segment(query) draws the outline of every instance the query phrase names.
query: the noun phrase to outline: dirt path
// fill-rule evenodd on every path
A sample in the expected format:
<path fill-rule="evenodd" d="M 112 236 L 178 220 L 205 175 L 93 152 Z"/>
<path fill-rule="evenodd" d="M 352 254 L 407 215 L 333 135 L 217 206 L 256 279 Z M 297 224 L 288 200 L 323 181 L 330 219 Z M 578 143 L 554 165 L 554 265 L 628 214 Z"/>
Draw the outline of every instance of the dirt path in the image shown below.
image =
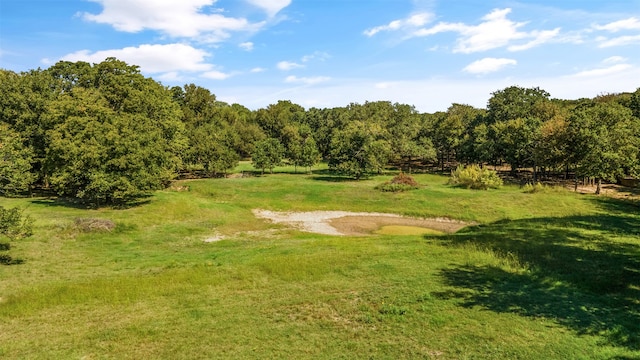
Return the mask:
<path fill-rule="evenodd" d="M 449 233 L 454 232 L 470 224 L 459 221 L 444 218 L 422 219 L 405 217 L 394 214 L 338 211 L 287 212 L 278 212 L 256 209 L 252 211 L 256 217 L 270 220 L 275 223 L 288 225 L 303 231 L 329 235 L 367 235 L 384 226 L 395 225 L 422 227 Z"/>

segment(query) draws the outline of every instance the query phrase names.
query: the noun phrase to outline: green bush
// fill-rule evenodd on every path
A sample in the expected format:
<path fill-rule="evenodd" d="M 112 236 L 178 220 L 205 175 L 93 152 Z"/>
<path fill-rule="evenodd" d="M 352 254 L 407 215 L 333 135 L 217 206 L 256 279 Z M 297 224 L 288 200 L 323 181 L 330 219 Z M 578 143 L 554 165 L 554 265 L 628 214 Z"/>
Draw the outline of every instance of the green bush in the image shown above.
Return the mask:
<path fill-rule="evenodd" d="M 405 173 L 401 173 L 396 176 L 390 181 L 388 181 L 375 187 L 375 189 L 385 192 L 401 192 L 416 189 L 420 186 L 415 179 L 409 175 L 403 174 Z"/>
<path fill-rule="evenodd" d="M 452 171 L 449 183 L 451 184 L 473 189 L 479 189 L 486 190 L 490 188 L 498 188 L 503 185 L 503 181 L 497 174 L 495 171 L 486 168 L 482 168 L 475 164 L 464 167 L 466 166 L 461 165 L 457 167 L 455 171 Z"/>

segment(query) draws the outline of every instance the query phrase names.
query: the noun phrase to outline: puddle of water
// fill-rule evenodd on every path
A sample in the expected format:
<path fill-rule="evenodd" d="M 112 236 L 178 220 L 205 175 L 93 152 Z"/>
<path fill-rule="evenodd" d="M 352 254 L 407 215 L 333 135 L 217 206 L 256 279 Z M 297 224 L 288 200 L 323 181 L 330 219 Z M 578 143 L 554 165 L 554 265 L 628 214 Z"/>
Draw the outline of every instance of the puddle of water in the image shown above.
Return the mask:
<path fill-rule="evenodd" d="M 378 230 L 377 229 L 374 233 L 382 235 L 441 235 L 445 233 L 443 232 L 432 229 L 422 227 L 414 226 L 392 225 L 387 225 L 389 226 L 384 226 Z"/>

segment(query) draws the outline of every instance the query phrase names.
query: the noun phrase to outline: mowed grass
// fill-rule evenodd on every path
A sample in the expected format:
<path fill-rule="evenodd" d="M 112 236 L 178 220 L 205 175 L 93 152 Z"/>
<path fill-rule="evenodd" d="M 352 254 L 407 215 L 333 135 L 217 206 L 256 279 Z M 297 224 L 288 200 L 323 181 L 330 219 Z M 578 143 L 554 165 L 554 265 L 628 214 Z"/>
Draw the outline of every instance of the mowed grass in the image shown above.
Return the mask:
<path fill-rule="evenodd" d="M 11 254 L 26 261 L 21 265 L 0 267 L 0 358 L 171 359 L 251 358 L 500 359 L 640 359 L 640 210 L 637 203 L 563 191 L 528 194 L 511 185 L 495 191 L 475 191 L 446 186 L 447 178 L 435 175 L 415 175 L 423 188 L 400 194 L 378 192 L 372 188 L 391 177 L 383 176 L 357 182 L 331 175 L 323 170 L 310 174 L 290 174 L 288 167 L 273 175 L 244 178 L 182 181 L 191 191 L 161 191 L 129 208 L 92 210 L 72 207 L 53 199 L 0 199 L 0 206 L 20 206 L 35 219 L 35 236 L 15 243 Z M 338 237 L 304 233 L 256 219 L 250 211 L 257 208 L 281 211 L 334 210 L 385 212 L 423 217 L 447 217 L 479 223 L 452 235 L 406 234 L 398 229 L 366 237 Z M 113 232 L 82 232 L 73 225 L 76 218 L 109 219 L 117 224 Z M 203 240 L 216 236 L 224 239 L 208 243 Z"/>

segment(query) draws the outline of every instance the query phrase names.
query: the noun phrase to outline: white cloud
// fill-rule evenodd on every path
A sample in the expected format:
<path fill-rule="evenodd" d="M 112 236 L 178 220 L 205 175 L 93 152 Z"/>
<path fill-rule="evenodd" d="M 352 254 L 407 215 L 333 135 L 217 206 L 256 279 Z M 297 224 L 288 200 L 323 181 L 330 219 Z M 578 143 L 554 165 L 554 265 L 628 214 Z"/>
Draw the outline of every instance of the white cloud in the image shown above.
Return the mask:
<path fill-rule="evenodd" d="M 573 75 L 575 77 L 600 77 L 604 76 L 618 73 L 632 68 L 631 64 L 618 64 L 608 67 L 589 70 L 586 70 Z"/>
<path fill-rule="evenodd" d="M 324 61 L 330 58 L 331 57 L 328 53 L 319 51 L 317 51 L 312 54 L 303 56 L 301 59 L 302 62 L 308 62 L 313 60 Z"/>
<path fill-rule="evenodd" d="M 165 73 L 155 77 L 157 81 L 158 80 L 171 83 L 175 83 L 181 81 L 183 81 L 183 77 L 177 72 L 176 71 L 172 71 L 172 72 Z"/>
<path fill-rule="evenodd" d="M 363 33 L 367 36 L 371 37 L 382 31 L 394 31 L 402 29 L 414 29 L 425 25 L 431 21 L 434 16 L 430 13 L 423 12 L 421 13 L 417 13 L 407 18 L 398 20 L 391 21 L 389 24 L 375 27 L 365 30 Z"/>
<path fill-rule="evenodd" d="M 210 55 L 203 50 L 194 48 L 188 45 L 182 44 L 150 45 L 144 44 L 137 47 L 128 47 L 121 49 L 104 50 L 91 53 L 89 50 L 82 50 L 63 56 L 60 60 L 73 61 L 83 61 L 91 63 L 98 63 L 103 61 L 109 57 L 114 57 L 129 64 L 140 66 L 141 71 L 148 73 L 167 73 L 181 71 L 194 72 L 211 70 L 213 66 L 205 62 L 205 58 Z"/>
<path fill-rule="evenodd" d="M 252 51 L 254 48 L 254 43 L 252 42 L 243 42 L 238 45 L 240 48 L 246 51 Z"/>
<path fill-rule="evenodd" d="M 615 38 L 610 39 L 602 37 L 596 39 L 599 43 L 598 47 L 603 48 L 621 46 L 631 45 L 636 44 L 640 44 L 640 35 L 631 35 L 627 36 L 622 36 Z"/>
<path fill-rule="evenodd" d="M 606 64 L 613 64 L 626 62 L 629 59 L 619 56 L 613 56 L 603 60 L 602 62 Z"/>
<path fill-rule="evenodd" d="M 508 50 L 513 52 L 527 50 L 534 47 L 541 45 L 548 42 L 552 39 L 556 37 L 560 32 L 560 28 L 557 28 L 553 30 L 543 31 L 535 31 L 531 33 L 534 39 L 527 43 L 520 45 L 513 45 L 508 47 Z"/>
<path fill-rule="evenodd" d="M 305 66 L 304 65 L 293 62 L 286 61 L 282 61 L 278 63 L 277 64 L 277 68 L 281 70 L 286 71 L 292 70 L 298 68 L 302 68 Z"/>
<path fill-rule="evenodd" d="M 293 76 L 288 76 L 285 80 L 285 82 L 290 83 L 301 83 L 307 85 L 311 85 L 329 81 L 330 79 L 331 78 L 322 76 L 310 77 L 298 77 L 291 75 Z"/>
<path fill-rule="evenodd" d="M 224 80 L 232 76 L 232 74 L 224 73 L 219 71 L 213 70 L 204 73 L 200 75 L 201 77 L 214 80 Z"/>
<path fill-rule="evenodd" d="M 172 37 L 200 37 L 201 41 L 217 42 L 229 38 L 230 32 L 239 31 L 256 31 L 263 26 L 265 22 L 257 23 L 251 23 L 243 18 L 227 17 L 218 13 L 205 13 L 203 9 L 214 4 L 217 0 L 182 0 L 178 1 L 170 0 L 89 0 L 103 5 L 102 13 L 96 14 L 85 13 L 81 14 L 85 20 L 110 25 L 119 31 L 130 32 L 139 32 L 143 30 L 151 30 L 158 31 Z M 255 1 L 259 3 L 270 1 Z"/>
<path fill-rule="evenodd" d="M 250 3 L 262 9 L 271 17 L 275 15 L 283 9 L 290 5 L 291 0 L 246 0 Z"/>
<path fill-rule="evenodd" d="M 640 19 L 634 17 L 614 22 L 604 25 L 594 25 L 593 28 L 604 31 L 615 32 L 626 30 L 640 30 Z"/>
<path fill-rule="evenodd" d="M 474 74 L 485 74 L 498 71 L 509 65 L 516 65 L 517 61 L 513 59 L 503 58 L 485 58 L 474 62 L 465 67 L 463 71 Z"/>
<path fill-rule="evenodd" d="M 620 73 L 627 70 L 632 68 L 633 66 L 629 64 L 617 64 L 609 67 L 595 69 L 583 71 L 578 73 L 573 76 L 578 77 L 600 77 L 613 74 Z"/>
<path fill-rule="evenodd" d="M 259 67 L 258 67 L 251 69 L 250 72 L 253 73 L 258 73 L 266 71 L 266 69 Z"/>
<path fill-rule="evenodd" d="M 511 13 L 511 8 L 504 9 L 495 9 L 490 13 L 481 18 L 482 22 L 477 25 L 469 25 L 462 23 L 453 23 L 441 22 L 429 28 L 422 28 L 412 32 L 408 37 L 421 37 L 430 36 L 445 32 L 455 32 L 459 34 L 454 52 L 463 53 L 471 53 L 484 51 L 507 46 L 509 51 L 520 51 L 529 49 L 546 43 L 557 37 L 560 32 L 559 28 L 552 30 L 536 30 L 529 32 L 525 32 L 518 30 L 527 24 L 524 22 L 515 22 L 507 18 L 507 15 Z M 508 46 L 513 42 L 520 40 L 529 40 L 527 43 Z"/>

